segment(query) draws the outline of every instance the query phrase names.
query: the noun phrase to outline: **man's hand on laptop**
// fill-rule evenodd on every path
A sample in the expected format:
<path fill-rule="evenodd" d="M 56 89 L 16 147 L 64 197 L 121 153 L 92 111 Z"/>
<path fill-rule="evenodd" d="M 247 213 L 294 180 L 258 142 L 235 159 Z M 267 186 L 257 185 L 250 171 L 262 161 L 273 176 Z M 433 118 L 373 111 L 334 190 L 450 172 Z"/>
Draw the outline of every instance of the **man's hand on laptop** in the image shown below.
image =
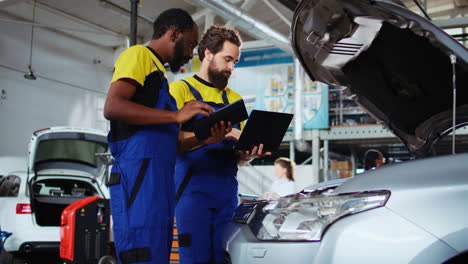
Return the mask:
<path fill-rule="evenodd" d="M 231 133 L 233 129 L 231 123 L 232 122 L 227 122 L 227 125 L 224 121 L 220 121 L 220 122 L 215 124 L 210 128 L 211 136 L 204 140 L 202 144 L 208 145 L 206 144 L 215 144 L 220 142 L 225 139 L 226 136 Z"/>
<path fill-rule="evenodd" d="M 238 141 L 242 132 L 241 130 L 234 128 L 232 128 L 232 129 L 229 133 L 225 135 L 225 139 L 229 140 L 233 140 Z"/>
<path fill-rule="evenodd" d="M 254 146 L 252 150 L 250 151 L 240 151 L 240 155 L 238 163 L 240 165 L 245 165 L 249 163 L 254 159 L 259 158 L 264 156 L 268 156 L 272 154 L 271 152 L 264 152 L 263 149 L 263 144 L 258 145 L 260 146 Z"/>

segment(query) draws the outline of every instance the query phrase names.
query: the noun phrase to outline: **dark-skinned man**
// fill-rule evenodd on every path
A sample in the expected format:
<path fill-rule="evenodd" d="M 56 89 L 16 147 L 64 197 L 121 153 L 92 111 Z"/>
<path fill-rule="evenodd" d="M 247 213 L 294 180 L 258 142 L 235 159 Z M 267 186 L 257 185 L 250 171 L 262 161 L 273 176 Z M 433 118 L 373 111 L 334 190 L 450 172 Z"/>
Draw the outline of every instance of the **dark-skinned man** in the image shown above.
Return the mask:
<path fill-rule="evenodd" d="M 174 211 L 174 185 L 173 176 L 178 142 L 179 126 L 196 115 L 208 116 L 214 109 L 208 105 L 195 100 L 187 102 L 182 108 L 178 109 L 175 101 L 169 93 L 164 64 L 168 63 L 172 71 L 176 72 L 192 58 L 194 49 L 198 41 L 198 27 L 188 13 L 181 9 L 169 9 L 160 14 L 154 23 L 153 38 L 148 46 L 135 45 L 124 51 L 116 62 L 113 76 L 104 109 L 105 118 L 111 121 L 111 129 L 108 136 L 109 144 L 114 161 L 109 181 L 115 246 L 119 263 L 168 263 L 171 247 Z"/>

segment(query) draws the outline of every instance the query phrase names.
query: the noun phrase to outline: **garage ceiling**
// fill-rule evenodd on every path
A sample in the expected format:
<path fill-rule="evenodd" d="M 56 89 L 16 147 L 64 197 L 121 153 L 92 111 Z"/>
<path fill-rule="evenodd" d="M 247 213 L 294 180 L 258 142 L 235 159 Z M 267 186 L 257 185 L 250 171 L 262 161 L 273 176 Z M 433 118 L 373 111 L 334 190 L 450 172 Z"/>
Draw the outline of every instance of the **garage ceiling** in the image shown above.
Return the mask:
<path fill-rule="evenodd" d="M 78 41 L 82 41 L 103 47 L 114 48 L 124 46 L 129 43 L 131 0 L 0 0 L 0 26 L 7 27 L 13 23 L 17 23 L 44 28 L 74 38 Z M 264 39 L 273 34 L 277 34 L 278 38 L 283 37 L 288 42 L 293 11 L 299 0 L 161 0 L 140 0 L 138 11 L 138 43 L 147 43 L 152 37 L 152 22 L 162 11 L 174 7 L 182 8 L 190 12 L 199 26 L 201 34 L 210 24 L 228 24 L 239 29 L 244 40 L 243 48 L 249 48 L 270 47 L 277 43 Z M 464 39 L 467 46 L 466 28 L 468 24 L 468 0 L 403 0 L 404 4 L 415 12 L 422 15 L 418 5 L 424 7 L 434 23 L 448 30 L 459 39 Z M 375 148 L 383 147 L 388 148 L 386 155 L 399 159 L 407 159 L 409 154 L 399 141 L 391 138 L 391 142 L 364 140 L 334 141 L 330 146 L 331 151 L 344 154 L 355 153 L 359 156 L 364 151 L 371 146 Z M 207 2 L 230 6 L 229 11 L 238 11 L 249 17 L 254 23 L 270 30 L 269 34 L 256 34 L 251 25 L 247 25 L 238 20 L 228 19 L 217 10 L 207 7 Z M 467 140 L 467 136 L 460 136 L 458 140 Z M 443 147 L 449 146 L 451 142 L 444 142 Z M 449 153 L 449 148 L 442 151 Z M 467 152 L 468 148 L 459 151 Z"/>
<path fill-rule="evenodd" d="M 36 3 L 34 25 L 56 31 L 83 41 L 106 47 L 117 47 L 125 44 L 129 37 L 131 0 L 35 0 L 0 0 L 1 25 L 6 27 L 10 23 L 33 23 L 33 7 Z M 202 31 L 211 24 L 223 24 L 227 23 L 240 29 L 244 41 L 262 40 L 266 37 L 254 33 L 238 20 L 229 19 L 229 22 L 219 11 L 206 6 L 211 2 L 220 3 L 225 6 L 230 6 L 229 11 L 238 11 L 255 20 L 255 22 L 267 27 L 282 37 L 289 38 L 290 24 L 293 14 L 292 8 L 297 4 L 298 0 L 170 0 L 140 0 L 138 11 L 139 15 L 138 24 L 138 43 L 145 43 L 151 39 L 152 31 L 152 22 L 163 11 L 169 8 L 176 7 L 182 8 L 191 13 Z M 434 20 L 436 24 L 446 28 L 464 26 L 468 25 L 468 0 L 427 0 L 422 2 L 418 0 L 404 0 L 404 4 L 417 13 L 422 14 L 415 3 L 415 1 L 426 7 L 428 13 Z M 267 46 L 272 45 L 273 41 L 248 42 L 247 47 L 251 44 L 255 46 Z"/>

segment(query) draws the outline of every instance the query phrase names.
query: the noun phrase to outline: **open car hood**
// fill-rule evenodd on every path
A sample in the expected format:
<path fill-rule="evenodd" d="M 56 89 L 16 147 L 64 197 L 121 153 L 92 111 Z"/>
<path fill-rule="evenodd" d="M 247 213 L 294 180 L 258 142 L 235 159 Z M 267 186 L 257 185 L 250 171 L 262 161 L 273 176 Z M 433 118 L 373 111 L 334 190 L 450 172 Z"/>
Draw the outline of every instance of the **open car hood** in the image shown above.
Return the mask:
<path fill-rule="evenodd" d="M 108 148 L 107 140 L 105 133 L 95 130 L 81 128 L 63 127 L 53 127 L 34 132 L 29 144 L 28 167 L 29 173 L 33 172 L 37 175 L 44 174 L 48 176 L 78 176 L 91 178 L 95 178 L 103 175 L 106 168 L 104 163 L 95 153 L 105 153 Z"/>
<path fill-rule="evenodd" d="M 468 122 L 468 54 L 467 49 L 432 23 L 407 9 L 402 3 L 396 1 L 374 0 L 304 0 L 297 6 L 292 23 L 292 46 L 299 60 L 311 79 L 326 83 L 337 88 L 345 88 L 344 92 L 359 104 L 403 141 L 412 152 L 419 156 L 430 154 L 433 144 L 442 136 L 449 133 L 452 127 L 453 105 L 453 68 L 455 68 L 457 95 L 456 123 L 460 126 Z M 452 65 L 451 54 L 457 59 Z"/>

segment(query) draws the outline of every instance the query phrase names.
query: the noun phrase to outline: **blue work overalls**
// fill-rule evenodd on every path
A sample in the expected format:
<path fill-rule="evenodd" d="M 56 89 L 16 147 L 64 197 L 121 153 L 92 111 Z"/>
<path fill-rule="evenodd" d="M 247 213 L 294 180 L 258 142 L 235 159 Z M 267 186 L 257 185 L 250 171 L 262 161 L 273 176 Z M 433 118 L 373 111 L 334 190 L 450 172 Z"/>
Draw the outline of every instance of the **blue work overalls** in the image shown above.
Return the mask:
<path fill-rule="evenodd" d="M 170 124 L 146 125 L 126 139 L 112 142 L 109 137 L 109 143 L 112 154 L 115 158 L 109 183 L 110 188 L 114 238 L 119 263 L 169 263 L 169 258 L 173 233 L 174 205 L 174 182 L 173 178 L 176 156 L 179 127 L 175 122 Z M 159 93 L 158 99 L 153 108 L 177 111 L 176 101 L 169 93 L 167 80 L 154 61 L 153 62 L 163 83 Z"/>
<path fill-rule="evenodd" d="M 238 204 L 237 194 L 238 190 L 238 185 L 236 177 L 237 171 L 237 162 L 233 151 L 209 149 L 214 147 L 231 146 L 236 143 L 227 139 L 217 144 L 205 145 L 193 151 L 178 155 L 175 172 L 175 181 L 177 193 L 176 220 L 178 231 L 179 249 L 181 264 L 196 263 L 224 263 L 222 238 L 226 225 L 231 221 L 232 215 Z M 186 83 L 197 100 L 203 102 L 202 95 L 187 82 Z M 223 96 L 224 105 L 229 104 L 225 90 Z M 210 105 L 217 110 L 220 106 Z M 240 129 L 237 124 L 235 128 Z M 202 117 L 197 115 L 197 119 Z"/>

